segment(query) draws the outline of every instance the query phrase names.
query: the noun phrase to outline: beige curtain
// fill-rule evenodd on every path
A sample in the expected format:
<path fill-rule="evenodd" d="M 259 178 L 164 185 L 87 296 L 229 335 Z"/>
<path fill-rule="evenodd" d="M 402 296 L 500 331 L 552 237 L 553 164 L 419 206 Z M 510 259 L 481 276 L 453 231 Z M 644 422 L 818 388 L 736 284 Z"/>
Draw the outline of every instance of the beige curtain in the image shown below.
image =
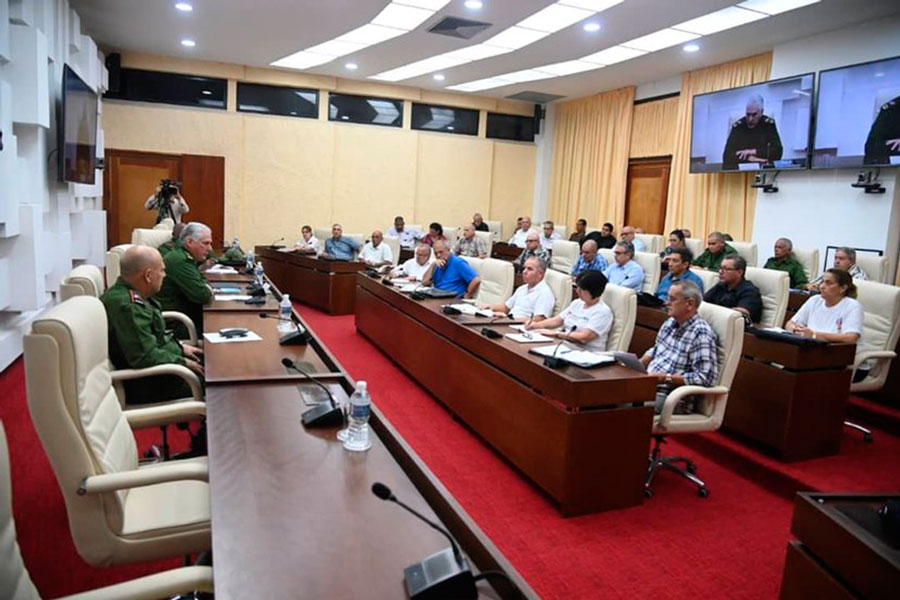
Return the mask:
<path fill-rule="evenodd" d="M 554 147 L 549 202 L 549 213 L 554 221 L 572 226 L 577 218 L 585 218 L 591 228 L 607 220 L 620 225 L 624 219 L 625 197 L 633 110 L 634 87 L 629 87 L 559 104 L 556 111 Z"/>
<path fill-rule="evenodd" d="M 743 173 L 689 174 L 692 99 L 693 95 L 761 82 L 769 78 L 772 59 L 771 52 L 683 74 L 676 125 L 675 144 L 667 201 L 666 230 L 687 226 L 697 238 L 715 230 L 729 233 L 737 240 L 751 239 L 756 200 L 756 190 L 749 187 L 753 175 Z"/>
<path fill-rule="evenodd" d="M 679 97 L 675 96 L 666 99 L 634 104 L 630 144 L 630 158 L 646 158 L 672 155 L 675 145 L 675 140 L 679 110 Z"/>

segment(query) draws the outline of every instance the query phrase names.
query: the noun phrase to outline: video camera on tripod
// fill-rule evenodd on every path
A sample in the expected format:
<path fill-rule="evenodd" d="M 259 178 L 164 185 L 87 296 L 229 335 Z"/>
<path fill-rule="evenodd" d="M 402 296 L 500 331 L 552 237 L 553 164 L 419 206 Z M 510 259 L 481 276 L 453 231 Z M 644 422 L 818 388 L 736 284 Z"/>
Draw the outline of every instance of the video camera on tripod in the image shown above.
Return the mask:
<path fill-rule="evenodd" d="M 182 182 L 180 181 L 168 179 L 161 179 L 156 198 L 156 208 L 158 212 L 157 219 L 157 224 L 165 218 L 170 218 L 176 220 L 171 205 L 171 199 L 175 196 L 179 195 Z"/>

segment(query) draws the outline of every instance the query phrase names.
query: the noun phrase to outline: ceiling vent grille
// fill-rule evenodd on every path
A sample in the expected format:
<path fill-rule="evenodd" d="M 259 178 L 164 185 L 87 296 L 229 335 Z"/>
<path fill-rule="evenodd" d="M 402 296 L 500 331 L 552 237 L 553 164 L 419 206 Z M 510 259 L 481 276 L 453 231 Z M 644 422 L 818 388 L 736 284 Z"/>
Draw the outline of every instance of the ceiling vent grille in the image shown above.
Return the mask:
<path fill-rule="evenodd" d="M 456 17 L 446 17 L 427 30 L 432 33 L 463 39 L 470 39 L 493 25 L 488 23 L 469 20 Z"/>
<path fill-rule="evenodd" d="M 534 91 L 524 91 L 512 95 L 506 96 L 507 99 L 520 100 L 538 104 L 543 104 L 566 97 L 565 96 L 538 92 Z"/>

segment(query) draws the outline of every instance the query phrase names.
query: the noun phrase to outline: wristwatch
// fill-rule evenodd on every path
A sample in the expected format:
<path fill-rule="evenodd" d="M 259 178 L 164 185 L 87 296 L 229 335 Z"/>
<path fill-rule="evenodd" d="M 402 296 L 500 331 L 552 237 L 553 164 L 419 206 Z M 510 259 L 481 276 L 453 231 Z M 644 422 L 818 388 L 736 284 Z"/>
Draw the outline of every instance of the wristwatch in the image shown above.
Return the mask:
<path fill-rule="evenodd" d="M 673 383 L 673 379 L 671 374 L 666 374 L 665 381 L 666 384 L 668 385 L 672 385 Z"/>

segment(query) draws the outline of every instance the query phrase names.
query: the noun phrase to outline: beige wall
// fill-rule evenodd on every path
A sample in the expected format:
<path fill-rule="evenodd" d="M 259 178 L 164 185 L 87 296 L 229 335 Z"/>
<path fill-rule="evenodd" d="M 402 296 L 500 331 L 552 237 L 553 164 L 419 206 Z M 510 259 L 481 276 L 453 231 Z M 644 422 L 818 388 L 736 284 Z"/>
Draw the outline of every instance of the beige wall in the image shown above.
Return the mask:
<path fill-rule="evenodd" d="M 299 237 L 300 225 L 325 226 L 341 221 L 345 232 L 370 233 L 373 228 L 387 228 L 398 213 L 414 224 L 438 221 L 451 227 L 466 223 L 474 211 L 504 222 L 504 230 L 513 231 L 515 218 L 531 211 L 536 151 L 535 145 L 497 141 L 479 137 L 411 131 L 407 121 L 401 129 L 235 112 L 235 80 L 315 87 L 319 89 L 371 94 L 481 109 L 483 123 L 486 110 L 531 115 L 533 105 L 502 100 L 280 71 L 147 55 L 123 54 L 123 66 L 230 78 L 228 111 L 220 111 L 131 102 L 105 101 L 102 114 L 106 148 L 112 149 L 225 156 L 225 237 L 240 236 L 243 246 Z M 319 102 L 328 102 L 324 92 Z"/>

